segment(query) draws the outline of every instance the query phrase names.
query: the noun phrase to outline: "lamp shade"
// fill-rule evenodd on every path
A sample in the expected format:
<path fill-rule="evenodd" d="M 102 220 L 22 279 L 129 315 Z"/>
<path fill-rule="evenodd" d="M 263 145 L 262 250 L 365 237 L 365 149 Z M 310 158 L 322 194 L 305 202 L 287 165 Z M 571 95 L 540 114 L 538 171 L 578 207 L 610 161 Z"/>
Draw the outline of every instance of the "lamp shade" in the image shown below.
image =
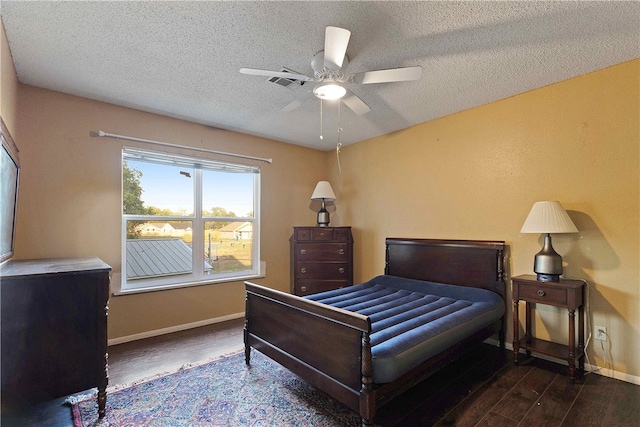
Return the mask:
<path fill-rule="evenodd" d="M 532 208 L 521 229 L 521 233 L 576 233 L 578 230 L 561 204 L 557 201 L 542 201 L 534 203 Z"/>
<path fill-rule="evenodd" d="M 311 197 L 312 200 L 317 200 L 332 201 L 336 200 L 336 197 L 329 182 L 327 181 L 319 181 L 316 186 L 314 191 Z"/>

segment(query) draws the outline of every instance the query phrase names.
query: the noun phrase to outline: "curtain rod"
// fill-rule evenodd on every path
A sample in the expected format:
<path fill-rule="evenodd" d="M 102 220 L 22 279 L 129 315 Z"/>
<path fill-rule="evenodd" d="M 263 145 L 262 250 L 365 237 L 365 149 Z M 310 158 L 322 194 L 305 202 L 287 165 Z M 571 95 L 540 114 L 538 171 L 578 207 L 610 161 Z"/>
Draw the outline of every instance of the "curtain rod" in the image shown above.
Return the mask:
<path fill-rule="evenodd" d="M 167 143 L 163 142 L 132 137 L 108 133 L 101 130 L 96 131 L 90 131 L 89 134 L 92 137 L 108 137 L 118 139 L 133 141 L 151 144 L 171 147 L 215 154 L 240 158 L 260 161 L 272 164 L 272 158 L 262 158 L 239 154 L 218 151 L 201 148 L 197 148 Z"/>

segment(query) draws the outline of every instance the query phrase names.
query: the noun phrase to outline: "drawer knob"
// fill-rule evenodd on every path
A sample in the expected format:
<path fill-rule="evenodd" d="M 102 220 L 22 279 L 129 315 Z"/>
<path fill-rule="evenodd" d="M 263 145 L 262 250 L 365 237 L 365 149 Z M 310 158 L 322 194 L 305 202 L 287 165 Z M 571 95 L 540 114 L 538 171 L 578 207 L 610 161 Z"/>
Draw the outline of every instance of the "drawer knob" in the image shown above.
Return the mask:
<path fill-rule="evenodd" d="M 341 267 L 337 270 L 341 273 L 341 274 L 345 272 L 345 269 Z"/>
<path fill-rule="evenodd" d="M 324 237 L 325 236 L 325 232 L 321 232 L 319 233 L 321 237 Z"/>
<path fill-rule="evenodd" d="M 307 288 L 306 286 L 302 286 L 300 289 L 302 293 L 303 291 L 303 293 L 307 292 Z"/>
<path fill-rule="evenodd" d="M 307 272 L 306 268 L 301 268 L 301 270 L 300 270 L 303 274 Z"/>
<path fill-rule="evenodd" d="M 540 289 L 540 290 L 537 291 L 537 295 L 540 297 L 546 296 L 545 295 L 545 291 Z"/>
<path fill-rule="evenodd" d="M 306 249 L 301 249 L 300 252 L 301 255 L 306 255 L 307 252 Z"/>
<path fill-rule="evenodd" d="M 341 255 L 343 255 L 345 252 L 345 250 L 343 249 L 339 249 L 338 253 Z"/>

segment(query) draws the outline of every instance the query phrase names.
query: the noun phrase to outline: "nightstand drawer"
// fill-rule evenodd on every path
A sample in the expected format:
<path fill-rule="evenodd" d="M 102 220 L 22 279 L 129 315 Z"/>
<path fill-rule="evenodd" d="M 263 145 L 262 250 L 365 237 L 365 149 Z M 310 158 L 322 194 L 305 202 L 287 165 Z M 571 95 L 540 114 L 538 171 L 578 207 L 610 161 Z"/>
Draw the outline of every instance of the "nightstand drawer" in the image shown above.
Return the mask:
<path fill-rule="evenodd" d="M 328 243 L 320 245 L 312 243 L 301 243 L 295 246 L 295 255 L 296 259 L 302 261 L 306 260 L 329 261 L 342 261 L 347 262 L 349 258 L 349 247 L 347 243 Z"/>
<path fill-rule="evenodd" d="M 519 288 L 519 298 L 528 301 L 560 306 L 565 307 L 567 306 L 567 292 L 565 288 L 554 287 L 553 285 L 548 286 L 537 284 L 525 284 L 520 283 Z"/>
<path fill-rule="evenodd" d="M 327 263 L 319 262 L 298 262 L 296 271 L 295 272 L 295 277 L 301 279 L 326 279 L 349 278 L 351 277 L 349 263 L 339 263 L 331 262 Z"/>

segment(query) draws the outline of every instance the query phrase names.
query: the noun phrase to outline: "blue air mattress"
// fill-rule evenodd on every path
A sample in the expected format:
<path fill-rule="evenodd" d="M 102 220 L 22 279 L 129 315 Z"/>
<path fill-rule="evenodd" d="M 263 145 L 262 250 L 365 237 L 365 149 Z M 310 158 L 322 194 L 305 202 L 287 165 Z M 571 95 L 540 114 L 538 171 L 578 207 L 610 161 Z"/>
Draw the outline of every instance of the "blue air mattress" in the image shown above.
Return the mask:
<path fill-rule="evenodd" d="M 368 316 L 372 323 L 371 339 L 373 362 L 373 379 L 375 383 L 386 383 L 392 381 L 413 368 L 463 339 L 490 325 L 503 316 L 505 309 L 503 301 L 500 296 L 488 290 L 422 281 L 392 276 L 382 275 L 362 284 L 306 296 L 311 300 Z"/>

